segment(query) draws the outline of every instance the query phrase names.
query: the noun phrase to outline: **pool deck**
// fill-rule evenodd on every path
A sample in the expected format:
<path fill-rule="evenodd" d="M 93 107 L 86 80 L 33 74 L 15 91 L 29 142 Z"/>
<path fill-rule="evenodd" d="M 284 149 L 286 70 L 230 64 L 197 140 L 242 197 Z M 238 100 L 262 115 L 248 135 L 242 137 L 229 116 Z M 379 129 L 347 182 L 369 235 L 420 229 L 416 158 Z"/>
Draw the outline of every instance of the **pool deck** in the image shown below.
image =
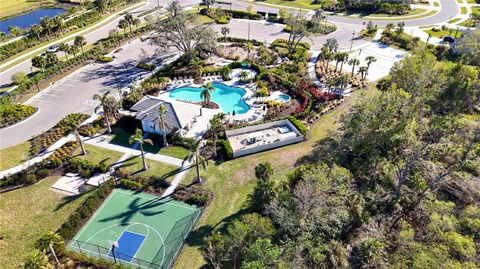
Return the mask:
<path fill-rule="evenodd" d="M 220 83 L 233 87 L 238 87 L 244 89 L 246 92 L 242 99 L 251 107 L 246 113 L 234 115 L 236 116 L 228 115 L 227 117 L 229 121 L 254 122 L 261 120 L 266 113 L 263 109 L 264 105 L 257 104 L 253 103 L 258 100 L 254 95 L 257 86 L 253 83 L 245 84 L 240 83 L 239 75 L 243 68 L 233 69 L 231 75 L 232 80 L 224 81 L 217 76 L 211 77 L 204 77 L 205 82 Z M 223 112 L 222 109 L 212 109 L 202 108 L 202 116 L 194 116 L 192 119 L 193 122 L 191 127 L 184 136 L 188 137 L 201 138 L 205 132 L 209 129 L 209 122 L 215 115 Z M 174 85 L 170 85 L 167 90 L 162 92 L 157 96 L 161 99 L 169 102 L 177 100 L 170 98 L 169 93 L 174 89 L 182 87 L 202 87 L 202 85 L 193 83 L 193 79 L 188 79 Z M 256 72 L 246 69 L 249 73 L 249 78 L 255 76 Z"/>

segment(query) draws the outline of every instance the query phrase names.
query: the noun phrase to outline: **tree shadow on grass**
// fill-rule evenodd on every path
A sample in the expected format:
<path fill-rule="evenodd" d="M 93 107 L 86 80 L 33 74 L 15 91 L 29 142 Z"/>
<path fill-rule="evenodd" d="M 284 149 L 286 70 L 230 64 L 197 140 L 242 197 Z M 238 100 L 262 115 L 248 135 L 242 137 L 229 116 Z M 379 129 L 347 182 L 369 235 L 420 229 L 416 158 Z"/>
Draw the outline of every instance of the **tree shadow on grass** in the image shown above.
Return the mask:
<path fill-rule="evenodd" d="M 65 196 L 63 197 L 61 202 L 57 205 L 53 211 L 54 212 L 55 212 L 61 209 L 71 203 L 77 200 L 83 196 L 88 194 L 95 190 L 95 188 L 92 188 L 87 191 L 79 194 L 77 195 L 69 196 Z"/>
<path fill-rule="evenodd" d="M 218 232 L 222 234 L 226 233 L 228 225 L 234 221 L 240 219 L 242 216 L 252 212 L 249 210 L 244 208 L 235 213 L 224 218 L 216 224 L 212 225 L 209 224 L 203 225 L 192 231 L 185 241 L 185 244 L 196 247 L 205 245 L 205 238 L 211 235 L 214 231 Z"/>
<path fill-rule="evenodd" d="M 299 166 L 305 164 L 318 162 L 332 160 L 337 153 L 338 149 L 340 148 L 338 142 L 334 138 L 328 137 L 316 142 L 312 147 L 311 151 L 307 154 L 301 157 L 295 162 L 295 166 Z"/>

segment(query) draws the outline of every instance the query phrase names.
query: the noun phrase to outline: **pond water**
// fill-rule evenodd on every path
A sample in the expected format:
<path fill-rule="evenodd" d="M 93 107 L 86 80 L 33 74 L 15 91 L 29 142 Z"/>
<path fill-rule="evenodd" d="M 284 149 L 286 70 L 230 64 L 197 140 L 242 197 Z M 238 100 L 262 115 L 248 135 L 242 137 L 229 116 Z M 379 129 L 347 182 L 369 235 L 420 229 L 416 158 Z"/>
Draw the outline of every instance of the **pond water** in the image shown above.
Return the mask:
<path fill-rule="evenodd" d="M 53 17 L 63 13 L 67 10 L 60 8 L 42 8 L 14 17 L 0 21 L 0 31 L 8 34 L 9 32 L 8 28 L 11 26 L 15 26 L 23 29 L 28 28 L 34 24 L 40 23 L 41 18 L 46 17 Z"/>

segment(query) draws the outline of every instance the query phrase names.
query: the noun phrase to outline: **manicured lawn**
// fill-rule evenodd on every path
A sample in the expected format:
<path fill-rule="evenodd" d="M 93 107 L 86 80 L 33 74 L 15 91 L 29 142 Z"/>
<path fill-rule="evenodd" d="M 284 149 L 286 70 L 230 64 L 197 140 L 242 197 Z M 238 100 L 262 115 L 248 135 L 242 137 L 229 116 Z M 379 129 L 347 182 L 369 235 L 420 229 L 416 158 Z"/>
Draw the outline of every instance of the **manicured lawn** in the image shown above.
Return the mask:
<path fill-rule="evenodd" d="M 480 4 L 480 0 L 467 0 L 467 3 L 470 4 Z"/>
<path fill-rule="evenodd" d="M 447 22 L 450 24 L 453 24 L 462 19 L 460 18 L 456 18 L 454 19 L 453 19 Z"/>
<path fill-rule="evenodd" d="M 7 17 L 5 16 L 10 16 L 30 10 L 34 9 L 37 7 L 44 5 L 50 4 L 55 2 L 55 0 L 39 0 L 35 1 L 29 0 L 0 0 L 0 18 Z"/>
<path fill-rule="evenodd" d="M 147 159 L 146 161 L 149 169 L 146 171 L 142 171 L 142 161 L 141 157 L 137 156 L 133 156 L 129 159 L 128 159 L 122 164 L 120 166 L 121 171 L 133 174 L 137 176 L 146 177 L 146 178 L 154 176 L 158 178 L 164 179 L 168 182 L 171 182 L 176 173 L 178 169 L 176 166 L 160 162 L 154 161 Z"/>
<path fill-rule="evenodd" d="M 430 29 L 426 30 L 424 30 L 427 34 L 431 34 L 433 37 L 442 38 L 440 37 L 451 36 L 455 36 L 456 31 L 455 29 L 443 31 L 444 30 L 438 31 L 434 31 Z M 459 31 L 457 34 L 457 37 L 461 37 L 462 35 L 463 34 Z"/>
<path fill-rule="evenodd" d="M 459 24 L 459 25 L 467 27 L 475 27 L 476 25 L 474 21 L 475 20 L 469 19 L 466 20 Z"/>
<path fill-rule="evenodd" d="M 200 268 L 206 264 L 201 252 L 202 243 L 204 238 L 223 225 L 242 214 L 248 200 L 248 195 L 253 191 L 256 181 L 254 174 L 254 167 L 259 163 L 265 161 L 271 162 L 275 170 L 275 174 L 274 178 L 279 181 L 285 180 L 288 173 L 297 165 L 300 158 L 310 153 L 317 143 L 319 141 L 327 137 L 331 132 L 336 130 L 340 125 L 339 119 L 349 106 L 349 103 L 343 105 L 338 109 L 331 113 L 325 116 L 312 127 L 312 139 L 308 141 L 261 153 L 239 158 L 216 165 L 211 161 L 207 167 L 206 171 L 202 171 L 202 175 L 206 178 L 206 182 L 202 187 L 214 193 L 214 199 L 205 212 L 195 230 L 191 235 L 177 261 L 174 268 Z M 195 171 L 192 169 L 183 180 L 183 183 L 189 183 L 195 175 Z M 359 99 L 359 93 L 354 93 L 347 102 L 353 102 Z M 372 94 L 373 90 L 369 90 L 366 95 Z"/>
<path fill-rule="evenodd" d="M 433 2 L 433 3 L 435 7 L 439 7 L 440 5 L 440 3 L 438 2 Z"/>
<path fill-rule="evenodd" d="M 74 152 L 73 157 L 77 158 L 90 161 L 94 163 L 98 163 L 103 162 L 108 165 L 112 165 L 113 164 L 119 159 L 120 159 L 123 154 L 123 153 L 91 145 L 85 144 L 85 149 L 88 153 L 85 155 L 81 155 L 81 149 L 79 148 Z"/>
<path fill-rule="evenodd" d="M 417 8 L 414 10 L 410 10 L 407 14 L 403 15 L 388 14 L 384 13 L 372 14 L 368 15 L 368 17 L 396 17 L 407 16 L 411 16 L 421 14 L 427 11 L 427 9 L 421 8 Z"/>
<path fill-rule="evenodd" d="M 21 264 L 23 260 L 34 248 L 34 242 L 43 234 L 47 232 L 56 230 L 68 217 L 90 194 L 89 191 L 79 196 L 67 197 L 50 190 L 50 186 L 60 177 L 50 177 L 34 185 L 1 194 L 0 203 L 0 235 L 4 236 L 4 240 L 0 240 L 0 260 L 3 268 L 18 268 Z"/>
<path fill-rule="evenodd" d="M 461 14 L 467 14 L 467 8 L 466 7 L 462 7 L 460 8 Z"/>
<path fill-rule="evenodd" d="M 10 168 L 20 164 L 28 159 L 28 155 L 30 147 L 30 143 L 29 142 L 25 142 L 5 149 L 0 150 L 0 171 L 2 171 Z"/>
<path fill-rule="evenodd" d="M 145 151 L 152 153 L 156 153 L 165 155 L 181 159 L 185 158 L 189 154 L 188 150 L 182 147 L 178 146 L 170 146 L 166 148 L 161 148 L 159 143 L 158 138 L 151 137 L 152 142 L 153 141 L 154 145 L 144 144 Z M 128 143 L 129 137 L 132 135 L 123 129 L 119 128 L 113 128 L 113 137 L 110 143 L 127 147 L 131 147 L 133 145 Z"/>
<path fill-rule="evenodd" d="M 307 9 L 314 9 L 321 8 L 321 4 L 312 4 L 313 0 L 295 0 L 291 1 L 285 0 L 265 0 L 261 1 L 254 1 L 254 3 L 260 5 L 263 3 L 278 5 L 291 7 Z M 249 1 L 241 0 L 245 2 L 251 3 L 251 1 Z"/>

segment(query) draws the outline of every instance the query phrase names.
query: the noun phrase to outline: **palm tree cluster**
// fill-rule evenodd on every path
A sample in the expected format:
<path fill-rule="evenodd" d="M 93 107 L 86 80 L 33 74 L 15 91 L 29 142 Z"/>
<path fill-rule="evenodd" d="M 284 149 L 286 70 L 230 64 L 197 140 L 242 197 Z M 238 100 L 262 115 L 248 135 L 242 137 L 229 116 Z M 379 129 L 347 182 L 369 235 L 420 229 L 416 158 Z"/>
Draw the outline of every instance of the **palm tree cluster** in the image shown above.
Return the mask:
<path fill-rule="evenodd" d="M 131 33 L 132 31 L 132 26 L 136 26 L 140 25 L 141 21 L 139 20 L 141 19 L 135 18 L 129 13 L 125 15 L 124 18 L 119 21 L 118 26 L 119 28 L 124 30 L 126 32 L 127 27 Z"/>
<path fill-rule="evenodd" d="M 30 30 L 30 34 L 38 39 L 42 39 L 49 36 L 53 33 L 60 31 L 63 29 L 64 23 L 63 18 L 60 16 L 56 16 L 52 18 L 50 17 L 45 17 L 41 19 L 40 24 L 35 24 L 31 26 Z"/>
<path fill-rule="evenodd" d="M 118 114 L 118 110 L 120 107 L 120 105 L 118 101 L 114 96 L 110 95 L 110 91 L 106 91 L 103 95 L 95 94 L 92 99 L 99 101 L 99 105 L 95 108 L 95 112 L 98 112 L 99 110 L 103 110 L 104 119 L 108 129 L 108 133 L 112 133 L 111 125 L 110 120 L 112 118 L 117 118 Z"/>

